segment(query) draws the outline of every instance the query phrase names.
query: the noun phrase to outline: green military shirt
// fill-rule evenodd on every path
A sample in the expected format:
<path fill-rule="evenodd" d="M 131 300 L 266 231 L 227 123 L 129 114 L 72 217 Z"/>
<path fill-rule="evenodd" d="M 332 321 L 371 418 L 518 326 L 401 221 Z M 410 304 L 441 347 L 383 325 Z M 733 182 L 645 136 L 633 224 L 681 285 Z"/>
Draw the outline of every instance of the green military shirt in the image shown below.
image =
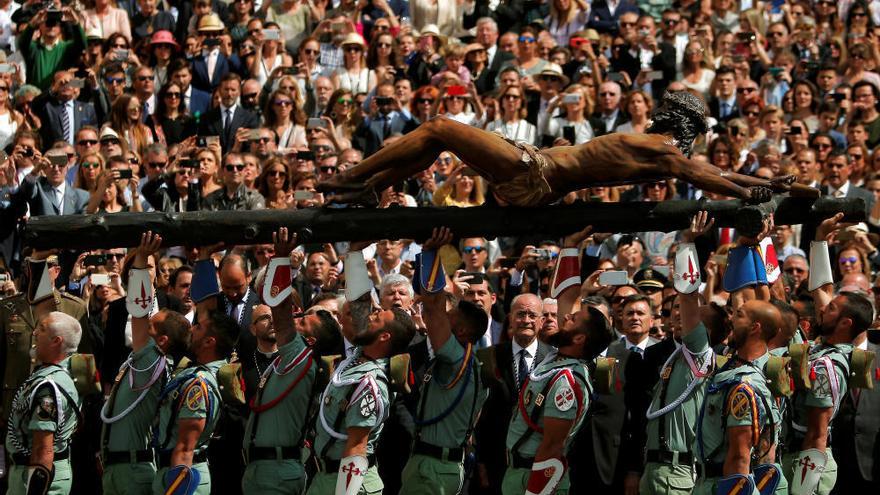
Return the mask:
<path fill-rule="evenodd" d="M 54 436 L 54 453 L 62 452 L 67 449 L 71 438 L 77 426 L 79 410 L 79 398 L 72 378 L 67 370 L 67 361 L 56 365 L 47 365 L 37 368 L 25 381 L 16 393 L 12 404 L 6 441 L 6 449 L 11 453 L 29 454 L 32 446 L 32 431 L 52 432 Z"/>
<path fill-rule="evenodd" d="M 530 419 L 536 407 L 543 407 L 541 413 L 538 417 L 535 426 L 543 428 L 545 417 L 567 420 L 572 420 L 574 423 L 566 440 L 565 448 L 566 452 L 584 421 L 589 404 L 592 388 L 586 363 L 581 360 L 552 354 L 536 366 L 521 390 L 520 399 L 526 414 Z M 522 411 L 517 404 L 511 419 L 506 444 L 510 452 L 526 458 L 533 458 L 542 440 L 542 435 L 534 430 L 529 434 L 530 428 Z M 570 372 L 574 381 L 573 386 L 567 378 L 559 373 L 566 370 Z M 528 434 L 527 438 L 516 448 L 521 439 Z"/>
<path fill-rule="evenodd" d="M 708 387 L 701 416 L 698 422 L 698 430 L 694 448 L 700 462 L 708 465 L 724 463 L 728 447 L 728 438 L 726 432 L 727 427 L 746 426 L 758 427 L 762 439 L 772 432 L 773 436 L 767 439 L 771 444 L 776 442 L 779 431 L 780 416 L 773 397 L 766 384 L 766 379 L 762 371 L 769 357 L 769 352 L 747 364 L 732 356 L 725 367 L 715 373 Z M 740 383 L 747 387 L 739 387 Z"/>
<path fill-rule="evenodd" d="M 657 383 L 649 411 L 656 412 L 677 400 L 681 400 L 681 396 L 687 393 L 679 405 L 662 416 L 649 419 L 647 426 L 647 449 L 652 450 L 666 450 L 676 452 L 689 452 L 694 441 L 697 421 L 709 378 L 696 378 L 683 353 L 690 352 L 696 367 L 701 370 L 706 360 L 712 359 L 708 342 L 708 333 L 706 327 L 702 323 L 681 340 L 684 349 L 677 350 L 674 356 L 661 371 L 661 380 Z M 660 423 L 664 423 L 666 445 L 660 446 Z M 665 394 L 665 398 L 661 399 L 663 381 L 668 378 Z M 694 379 L 698 382 L 687 392 Z"/>
<path fill-rule="evenodd" d="M 811 390 L 796 390 L 792 398 L 792 418 L 793 428 L 802 434 L 806 433 L 807 419 L 807 407 L 820 408 L 833 408 L 835 416 L 842 399 L 847 391 L 850 366 L 849 365 L 849 356 L 852 352 L 852 344 L 825 345 L 820 344 L 811 346 L 809 356 L 811 364 L 810 378 L 812 385 Z M 829 377 L 827 369 L 819 360 L 826 356 L 832 360 L 835 376 Z M 830 378 L 836 380 L 837 390 L 837 396 L 834 398 L 833 385 Z M 829 421 L 829 430 L 832 425 Z"/>
<path fill-rule="evenodd" d="M 261 412 L 252 411 L 248 418 L 244 440 L 245 450 L 252 444 L 262 447 L 300 447 L 308 411 L 312 390 L 318 367 L 317 356 L 311 356 L 314 361 L 309 364 L 309 350 L 301 335 L 296 334 L 291 341 L 279 348 L 277 357 L 263 374 L 260 381 L 261 387 L 257 393 L 253 406 L 257 408 L 275 400 L 287 392 L 287 395 L 274 406 Z M 298 380 L 296 385 L 288 394 L 288 389 Z M 302 375 L 303 371 L 307 367 L 306 375 Z"/>
<path fill-rule="evenodd" d="M 0 300 L 0 329 L 3 335 L 0 341 L 0 372 L 2 372 L 3 396 L 0 405 L 0 418 L 6 418 L 15 393 L 37 364 L 29 353 L 35 346 L 33 339 L 33 332 L 39 322 L 32 306 L 28 302 L 24 293 Z M 83 332 L 78 351 L 82 353 L 93 353 L 92 340 L 88 332 L 88 314 L 86 304 L 80 299 L 68 294 L 54 291 L 55 306 L 47 312 L 56 310 L 72 316 L 80 322 Z"/>
<path fill-rule="evenodd" d="M 226 360 L 218 360 L 203 365 L 193 366 L 180 371 L 164 389 L 160 398 L 159 421 L 156 433 L 160 452 L 173 449 L 176 444 L 178 435 L 178 420 L 183 419 L 206 419 L 205 427 L 199 438 L 194 450 L 198 452 L 206 448 L 220 415 L 221 398 L 216 378 L 217 372 L 221 366 L 225 364 Z"/>
<path fill-rule="evenodd" d="M 347 441 L 339 436 L 347 435 L 347 429 L 353 427 L 371 428 L 367 448 L 367 455 L 375 453 L 375 444 L 381 432 L 383 424 L 388 415 L 393 396 L 388 387 L 387 369 L 388 359 L 369 360 L 361 357 L 359 349 L 353 356 L 342 363 L 326 388 L 322 397 L 317 422 L 314 452 L 319 456 L 335 460 L 341 459 Z M 375 386 L 378 391 L 378 396 L 370 390 Z M 362 392 L 352 396 L 361 387 Z"/>
<path fill-rule="evenodd" d="M 480 385 L 480 365 L 473 355 L 469 356 L 470 365 L 464 369 L 464 374 L 453 387 L 447 389 L 462 368 L 466 350 L 453 336 L 439 350 L 434 350 L 434 363 L 430 371 L 430 380 L 422 388 L 417 411 L 419 420 L 430 423 L 432 419 L 444 416 L 435 423 L 421 426 L 419 439 L 429 444 L 449 448 L 458 448 L 465 444 L 467 434 L 471 430 L 476 417 L 488 395 L 488 389 Z"/>
<path fill-rule="evenodd" d="M 104 405 L 102 411 L 102 419 L 104 423 L 102 430 L 102 445 L 107 451 L 118 452 L 149 449 L 151 440 L 151 428 L 158 410 L 160 396 L 168 374 L 169 363 L 151 337 L 145 347 L 131 354 L 128 360 L 122 366 L 116 378 L 108 400 Z"/>

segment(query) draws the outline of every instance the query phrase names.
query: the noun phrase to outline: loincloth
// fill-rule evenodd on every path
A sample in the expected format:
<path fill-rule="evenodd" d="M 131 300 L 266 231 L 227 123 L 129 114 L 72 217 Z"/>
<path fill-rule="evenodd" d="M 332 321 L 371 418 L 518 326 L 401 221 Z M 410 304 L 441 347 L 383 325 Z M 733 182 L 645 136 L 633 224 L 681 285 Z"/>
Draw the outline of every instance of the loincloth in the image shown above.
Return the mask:
<path fill-rule="evenodd" d="M 522 151 L 521 159 L 517 164 L 519 171 L 513 179 L 500 183 L 493 184 L 493 191 L 501 199 L 514 206 L 537 206 L 545 204 L 553 200 L 548 199 L 553 192 L 543 173 L 549 165 L 547 157 L 543 154 L 536 147 L 523 142 L 517 142 L 505 137 L 505 140 Z"/>

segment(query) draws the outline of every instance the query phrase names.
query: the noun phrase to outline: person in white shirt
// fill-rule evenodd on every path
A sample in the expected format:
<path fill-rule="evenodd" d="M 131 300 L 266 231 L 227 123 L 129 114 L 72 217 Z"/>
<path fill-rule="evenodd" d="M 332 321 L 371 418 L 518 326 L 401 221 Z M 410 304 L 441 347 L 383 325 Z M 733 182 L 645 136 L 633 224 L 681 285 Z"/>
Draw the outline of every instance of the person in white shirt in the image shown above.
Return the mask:
<path fill-rule="evenodd" d="M 500 117 L 487 125 L 486 130 L 492 132 L 497 132 L 509 140 L 537 145 L 537 131 L 536 127 L 524 119 L 527 112 L 524 103 L 524 95 L 522 87 L 518 85 L 502 87 L 500 93 Z"/>
<path fill-rule="evenodd" d="M 582 85 L 575 84 L 568 88 L 552 102 L 547 113 L 546 134 L 554 137 L 553 146 L 568 146 L 586 143 L 595 136 L 591 125 L 585 116 L 586 100 L 585 89 Z M 553 118 L 549 117 L 554 113 L 556 108 L 564 108 L 564 116 Z"/>

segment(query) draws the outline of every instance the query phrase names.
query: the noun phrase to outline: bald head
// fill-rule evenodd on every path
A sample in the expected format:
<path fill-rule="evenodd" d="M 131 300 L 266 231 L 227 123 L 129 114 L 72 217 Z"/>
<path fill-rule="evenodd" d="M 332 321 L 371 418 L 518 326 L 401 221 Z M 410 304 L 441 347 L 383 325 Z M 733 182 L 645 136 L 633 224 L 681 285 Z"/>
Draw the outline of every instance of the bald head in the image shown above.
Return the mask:
<path fill-rule="evenodd" d="M 522 347 L 526 347 L 532 343 L 537 337 L 539 331 L 543 324 L 543 307 L 541 299 L 536 295 L 528 293 L 519 295 L 512 301 L 510 316 L 510 329 L 513 339 Z"/>
<path fill-rule="evenodd" d="M 780 311 L 771 303 L 764 301 L 753 300 L 747 302 L 743 305 L 743 309 L 752 321 L 759 324 L 761 328 L 761 338 L 765 341 L 771 340 L 782 326 L 782 317 Z"/>

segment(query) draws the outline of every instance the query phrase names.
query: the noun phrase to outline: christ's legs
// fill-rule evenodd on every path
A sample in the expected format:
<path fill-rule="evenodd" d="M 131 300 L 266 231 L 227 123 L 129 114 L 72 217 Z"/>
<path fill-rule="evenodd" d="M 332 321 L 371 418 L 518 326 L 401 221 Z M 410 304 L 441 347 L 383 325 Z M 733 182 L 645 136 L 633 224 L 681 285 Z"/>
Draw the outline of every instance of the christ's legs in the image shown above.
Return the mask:
<path fill-rule="evenodd" d="M 382 149 L 339 176 L 320 185 L 321 190 L 333 190 L 337 185 L 346 190 L 346 183 L 354 182 L 365 183 L 367 187 L 386 187 L 428 168 L 442 151 L 448 151 L 455 154 L 462 160 L 490 182 L 510 180 L 520 172 L 515 165 L 521 158 L 522 152 L 498 135 L 456 122 L 439 116 L 423 124 L 391 145 Z"/>

